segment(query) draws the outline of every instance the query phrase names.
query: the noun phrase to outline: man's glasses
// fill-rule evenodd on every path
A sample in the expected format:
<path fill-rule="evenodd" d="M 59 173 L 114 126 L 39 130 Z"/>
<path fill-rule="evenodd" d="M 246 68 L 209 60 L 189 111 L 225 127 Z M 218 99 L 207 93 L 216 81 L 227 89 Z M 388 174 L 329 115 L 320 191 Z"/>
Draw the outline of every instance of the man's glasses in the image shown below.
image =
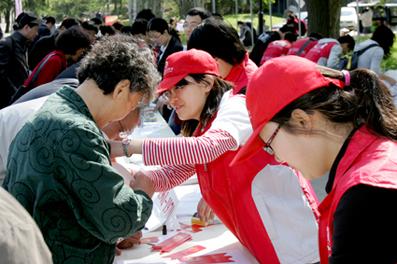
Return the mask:
<path fill-rule="evenodd" d="M 278 126 L 271 136 L 264 144 L 265 144 L 263 148 L 268 154 L 273 155 L 274 155 L 274 151 L 272 147 L 271 146 L 272 141 L 273 141 L 280 129 L 282 125 L 283 124 L 279 124 Z"/>

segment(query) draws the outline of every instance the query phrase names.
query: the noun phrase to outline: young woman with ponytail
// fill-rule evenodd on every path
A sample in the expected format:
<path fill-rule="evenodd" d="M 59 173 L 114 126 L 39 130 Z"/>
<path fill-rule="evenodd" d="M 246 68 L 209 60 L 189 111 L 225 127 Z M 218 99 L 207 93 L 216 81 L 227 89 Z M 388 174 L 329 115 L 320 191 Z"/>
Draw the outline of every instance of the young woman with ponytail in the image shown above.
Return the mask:
<path fill-rule="evenodd" d="M 322 67 L 304 59 L 294 56 L 285 56 L 270 61 L 262 66 L 254 75 L 247 89 L 247 106 L 254 132 L 234 160 L 234 164 L 242 162 L 262 148 L 269 153 L 275 156 L 276 160 L 287 163 L 301 172 L 306 179 L 315 179 L 328 174 L 326 189 L 328 195 L 319 206 L 320 219 L 319 226 L 319 239 L 321 263 L 397 263 L 397 112 L 390 93 L 374 72 L 364 69 L 357 69 L 350 73 L 346 71 L 341 72 Z"/>

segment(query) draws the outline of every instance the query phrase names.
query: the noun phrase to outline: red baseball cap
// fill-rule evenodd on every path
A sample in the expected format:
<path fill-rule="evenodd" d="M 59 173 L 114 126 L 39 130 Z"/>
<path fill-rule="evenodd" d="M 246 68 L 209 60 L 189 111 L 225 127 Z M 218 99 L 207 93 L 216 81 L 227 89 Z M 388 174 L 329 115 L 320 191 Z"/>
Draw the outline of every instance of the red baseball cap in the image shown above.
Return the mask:
<path fill-rule="evenodd" d="M 260 138 L 259 134 L 265 125 L 280 111 L 289 104 L 297 99 L 313 90 L 326 86 L 332 83 L 341 88 L 345 87 L 343 81 L 326 77 L 319 71 L 317 64 L 307 59 L 300 57 L 299 56 L 284 56 L 272 59 L 263 64 L 254 74 L 248 84 L 246 96 L 246 101 L 251 123 L 253 128 L 253 132 L 247 142 L 238 153 L 231 164 L 239 163 L 249 158 L 265 145 Z"/>
<path fill-rule="evenodd" d="M 219 73 L 217 63 L 213 57 L 208 53 L 202 50 L 191 49 L 186 51 L 182 51 L 174 53 L 167 57 L 163 77 L 163 79 L 160 83 L 157 88 L 157 93 L 160 94 L 166 91 L 171 89 L 180 81 L 185 77 L 190 74 L 210 74 L 214 75 L 219 76 Z"/>

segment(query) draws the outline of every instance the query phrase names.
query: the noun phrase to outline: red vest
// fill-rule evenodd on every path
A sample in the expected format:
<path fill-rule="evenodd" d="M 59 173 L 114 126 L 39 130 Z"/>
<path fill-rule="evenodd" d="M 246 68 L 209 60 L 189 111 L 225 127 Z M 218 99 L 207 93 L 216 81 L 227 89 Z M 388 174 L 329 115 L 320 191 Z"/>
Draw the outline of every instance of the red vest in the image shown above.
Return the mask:
<path fill-rule="evenodd" d="M 309 51 L 306 55 L 305 58 L 306 58 L 316 63 L 318 62 L 320 58 L 328 58 L 330 54 L 332 47 L 338 42 L 333 41 L 332 42 L 318 43 L 312 48 Z"/>
<path fill-rule="evenodd" d="M 356 185 L 363 184 L 381 188 L 397 189 L 397 143 L 391 141 L 373 134 L 366 127 L 362 127 L 355 132 L 342 159 L 338 165 L 332 190 L 319 206 L 320 217 L 319 234 L 319 240 L 321 263 L 328 263 L 328 258 L 331 253 L 334 213 L 338 205 L 341 198 L 347 190 Z"/>
<path fill-rule="evenodd" d="M 246 87 L 249 80 L 253 73 L 257 70 L 257 66 L 254 62 L 249 59 L 248 53 L 246 53 L 244 60 L 239 64 L 233 66 L 233 67 L 229 73 L 224 79 L 227 81 L 231 82 L 233 85 L 233 94 L 238 94 L 240 90 Z"/>
<path fill-rule="evenodd" d="M 289 41 L 285 40 L 277 40 L 270 43 L 269 44 L 264 53 L 261 60 L 260 65 L 273 58 L 282 56 L 287 54 L 289 49 L 291 48 L 291 44 Z"/>
<path fill-rule="evenodd" d="M 240 165 L 231 167 L 229 165 L 237 153 L 237 151 L 229 151 L 210 163 L 202 165 L 195 165 L 195 167 L 201 191 L 203 198 L 225 225 L 251 253 L 260 263 L 275 264 L 280 263 L 270 238 L 263 223 L 252 196 L 252 182 L 256 175 L 268 164 L 275 163 L 274 159 L 263 151 L 259 151 L 254 157 Z M 317 208 L 316 198 L 306 181 L 302 178 L 300 178 L 303 190 L 313 208 Z M 195 131 L 194 136 L 201 136 L 210 126 L 212 121 L 201 131 L 200 125 Z"/>
<path fill-rule="evenodd" d="M 308 37 L 304 38 L 302 38 L 294 42 L 291 47 L 288 51 L 287 55 L 295 55 L 303 57 L 307 54 L 307 52 L 317 44 L 318 40 L 313 39 Z"/>

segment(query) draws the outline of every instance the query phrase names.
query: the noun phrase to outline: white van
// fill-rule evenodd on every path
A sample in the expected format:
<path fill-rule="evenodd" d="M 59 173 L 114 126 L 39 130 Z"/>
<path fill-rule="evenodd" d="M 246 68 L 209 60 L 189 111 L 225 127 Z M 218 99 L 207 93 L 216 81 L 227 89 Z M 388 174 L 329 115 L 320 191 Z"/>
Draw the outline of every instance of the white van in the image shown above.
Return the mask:
<path fill-rule="evenodd" d="M 343 7 L 341 8 L 340 23 L 340 28 L 347 28 L 351 30 L 358 30 L 358 18 L 356 10 L 354 7 Z"/>

